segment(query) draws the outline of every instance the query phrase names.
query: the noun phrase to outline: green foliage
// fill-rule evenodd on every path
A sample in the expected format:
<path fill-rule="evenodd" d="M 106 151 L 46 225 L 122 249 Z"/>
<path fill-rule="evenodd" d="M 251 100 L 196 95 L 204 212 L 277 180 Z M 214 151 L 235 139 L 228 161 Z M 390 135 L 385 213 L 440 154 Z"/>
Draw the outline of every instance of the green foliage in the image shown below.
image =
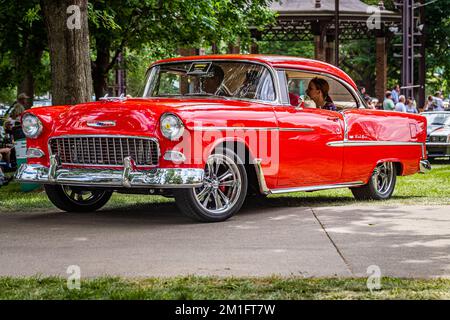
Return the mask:
<path fill-rule="evenodd" d="M 293 42 L 275 41 L 259 41 L 258 44 L 260 53 L 267 54 L 276 54 L 294 56 L 308 58 L 314 58 L 314 44 L 311 42 L 299 42 L 291 41 Z"/>
<path fill-rule="evenodd" d="M 46 66 L 41 63 L 41 55 L 47 44 L 47 39 L 45 29 L 41 15 L 40 0 L 23 0 L 19 1 L 11 0 L 0 0 L 0 89 L 0 95 L 6 98 L 12 97 L 15 93 L 17 86 L 23 78 L 26 72 L 30 72 L 36 75 L 48 75 L 48 65 Z M 50 87 L 48 81 L 37 84 L 41 91 L 48 91 Z"/>
<path fill-rule="evenodd" d="M 450 88 L 450 56 L 449 52 L 450 48 L 450 0 L 439 0 L 426 6 L 425 28 L 426 36 L 427 70 L 427 90 L 430 94 L 437 90 L 442 90 L 449 94 Z"/>
<path fill-rule="evenodd" d="M 171 57 L 176 55 L 176 49 L 168 46 L 157 45 L 151 46 L 147 45 L 141 49 L 132 51 L 127 50 L 125 54 L 125 60 L 127 72 L 127 94 L 134 96 L 139 96 L 142 94 L 145 80 L 146 72 L 151 63 L 160 59 Z"/>

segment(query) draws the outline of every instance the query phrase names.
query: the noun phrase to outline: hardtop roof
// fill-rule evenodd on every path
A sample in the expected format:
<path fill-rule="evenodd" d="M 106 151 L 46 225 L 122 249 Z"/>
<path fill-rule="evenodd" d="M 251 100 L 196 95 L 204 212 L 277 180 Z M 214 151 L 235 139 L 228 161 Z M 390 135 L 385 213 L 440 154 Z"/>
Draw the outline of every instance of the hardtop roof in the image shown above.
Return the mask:
<path fill-rule="evenodd" d="M 239 54 L 226 54 L 224 55 L 206 55 L 186 56 L 161 60 L 154 63 L 152 65 L 164 63 L 188 61 L 196 60 L 200 61 L 209 60 L 225 60 L 248 61 L 263 63 L 271 66 L 274 68 L 284 68 L 288 69 L 291 68 L 308 71 L 317 72 L 323 72 L 337 77 L 343 80 L 349 84 L 354 88 L 357 89 L 355 82 L 342 70 L 328 63 L 322 61 L 305 58 L 291 56 L 273 55 L 249 54 L 245 55 Z"/>

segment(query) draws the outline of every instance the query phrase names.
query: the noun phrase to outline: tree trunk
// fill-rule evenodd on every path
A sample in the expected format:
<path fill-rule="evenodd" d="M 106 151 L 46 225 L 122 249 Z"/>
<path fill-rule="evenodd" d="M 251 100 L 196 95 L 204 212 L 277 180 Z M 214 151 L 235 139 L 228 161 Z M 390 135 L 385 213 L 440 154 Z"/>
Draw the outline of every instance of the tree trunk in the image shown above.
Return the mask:
<path fill-rule="evenodd" d="M 17 83 L 17 95 L 24 93 L 29 97 L 26 102 L 25 106 L 27 109 L 32 107 L 33 103 L 35 84 L 35 71 L 37 67 L 41 65 L 41 61 L 43 50 L 41 43 L 35 43 L 29 40 L 28 36 L 25 36 L 23 42 L 23 46 L 21 50 L 21 54 L 16 56 L 16 63 L 19 76 L 20 76 Z"/>
<path fill-rule="evenodd" d="M 52 101 L 54 105 L 70 104 L 74 104 L 91 101 L 92 93 L 92 81 L 90 57 L 89 36 L 87 10 L 87 0 L 41 0 L 47 29 L 50 55 L 52 79 Z M 73 5 L 78 6 L 81 15 L 77 16 L 77 10 L 67 12 L 68 8 Z M 81 22 L 77 25 L 77 21 Z"/>
<path fill-rule="evenodd" d="M 97 100 L 105 95 L 107 87 L 107 83 L 108 65 L 109 67 L 111 57 L 110 52 L 110 47 L 111 45 L 109 41 L 103 41 L 99 39 L 96 39 L 96 47 L 97 55 L 96 59 L 93 63 L 92 73 L 94 90 L 95 94 Z"/>
<path fill-rule="evenodd" d="M 33 73 L 29 70 L 27 70 L 19 84 L 17 94 L 25 93 L 29 97 L 25 106 L 27 109 L 32 107 L 31 106 L 33 105 L 34 91 L 34 83 L 35 85 L 34 77 Z"/>

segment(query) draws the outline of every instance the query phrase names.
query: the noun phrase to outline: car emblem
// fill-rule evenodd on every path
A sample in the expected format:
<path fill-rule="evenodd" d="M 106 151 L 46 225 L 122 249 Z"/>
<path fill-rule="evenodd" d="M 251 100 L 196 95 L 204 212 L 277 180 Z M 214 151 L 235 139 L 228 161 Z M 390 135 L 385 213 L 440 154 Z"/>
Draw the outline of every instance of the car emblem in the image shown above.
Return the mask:
<path fill-rule="evenodd" d="M 116 126 L 116 122 L 114 121 L 89 121 L 88 123 L 87 121 L 87 126 L 92 127 L 109 127 Z"/>

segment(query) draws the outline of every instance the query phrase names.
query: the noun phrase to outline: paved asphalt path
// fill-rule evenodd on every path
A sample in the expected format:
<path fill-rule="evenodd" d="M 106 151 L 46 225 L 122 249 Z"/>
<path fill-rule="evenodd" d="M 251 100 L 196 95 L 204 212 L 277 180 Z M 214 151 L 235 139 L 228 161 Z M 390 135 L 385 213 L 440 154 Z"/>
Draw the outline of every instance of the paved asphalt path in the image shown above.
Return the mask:
<path fill-rule="evenodd" d="M 416 277 L 450 276 L 450 206 L 342 206 L 310 208 L 306 207 L 283 207 L 272 203 L 270 198 L 264 205 L 259 204 L 247 206 L 240 214 L 223 223 L 207 224 L 193 223 L 178 212 L 173 203 L 133 207 L 128 210 L 117 209 L 85 214 L 67 214 L 54 209 L 41 212 L 0 212 L 0 276 L 53 275 L 65 276 L 68 265 L 79 265 L 83 277 L 107 275 L 139 276 L 168 276 L 194 274 L 198 275 L 243 276 L 291 275 L 310 277 L 315 276 L 368 276 L 367 268 L 372 265 L 379 266 L 382 275 Z"/>

